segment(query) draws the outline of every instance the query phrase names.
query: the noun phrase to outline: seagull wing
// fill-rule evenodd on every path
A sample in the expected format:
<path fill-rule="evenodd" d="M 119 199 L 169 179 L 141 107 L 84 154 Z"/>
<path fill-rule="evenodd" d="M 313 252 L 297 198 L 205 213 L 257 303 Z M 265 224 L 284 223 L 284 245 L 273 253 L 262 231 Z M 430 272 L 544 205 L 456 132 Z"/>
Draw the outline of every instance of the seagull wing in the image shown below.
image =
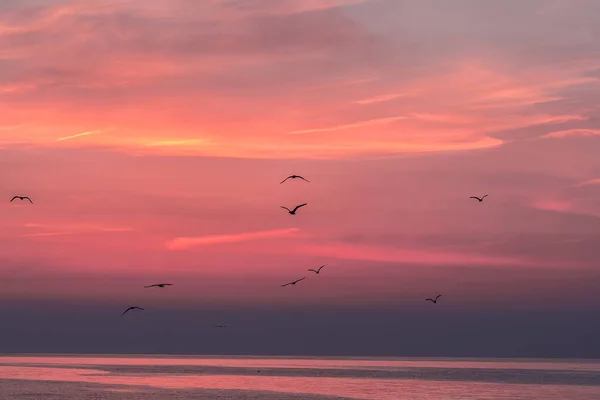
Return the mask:
<path fill-rule="evenodd" d="M 121 315 L 121 316 L 125 315 L 128 311 L 132 310 L 134 307 L 130 307 L 124 311 Z"/>
<path fill-rule="evenodd" d="M 313 269 L 308 269 L 308 271 L 312 271 L 313 272 L 318 273 L 318 271 Z"/>
<path fill-rule="evenodd" d="M 292 282 L 281 285 L 283 287 L 293 284 L 291 283 Z"/>
<path fill-rule="evenodd" d="M 429 298 L 428 298 L 426 299 L 425 300 L 425 301 L 429 301 L 434 302 L 434 300 Z"/>
<path fill-rule="evenodd" d="M 438 298 L 441 297 L 441 293 L 440 295 L 436 296 L 435 300 L 437 301 Z"/>
<path fill-rule="evenodd" d="M 11 202 L 16 199 L 18 198 L 18 196 L 14 196 L 10 201 Z"/>
<path fill-rule="evenodd" d="M 32 204 L 33 204 L 32 200 L 28 197 L 24 197 L 24 199 L 26 199 Z"/>
<path fill-rule="evenodd" d="M 153 284 L 155 285 L 152 285 L 144 286 L 144 288 L 149 288 L 157 286 L 158 285 Z"/>
<path fill-rule="evenodd" d="M 290 212 L 292 211 L 288 208 L 284 206 L 280 206 L 281 208 L 285 209 L 289 212 Z"/>
<path fill-rule="evenodd" d="M 487 194 L 483 196 L 482 199 L 486 198 L 484 197 L 488 197 L 488 196 Z"/>
<path fill-rule="evenodd" d="M 294 282 L 296 283 L 305 279 L 307 278 L 305 277 L 302 278 L 295 281 Z"/>
<path fill-rule="evenodd" d="M 322 269 L 326 266 L 324 265 L 322 265 L 318 270 L 320 273 L 321 269 Z"/>
<path fill-rule="evenodd" d="M 301 176 L 299 176 L 299 178 L 307 182 L 311 182 L 309 181 L 303 177 Z"/>
<path fill-rule="evenodd" d="M 468 198 L 476 199 L 481 201 L 482 200 L 478 197 L 476 196 L 472 196 Z"/>
<path fill-rule="evenodd" d="M 293 211 L 295 212 L 296 211 L 300 208 L 307 205 L 307 203 L 305 203 L 300 205 L 299 205 L 295 207 Z"/>
<path fill-rule="evenodd" d="M 290 176 L 288 176 L 288 177 L 284 179 L 284 180 L 279 183 L 281 184 L 283 183 L 292 177 Z"/>

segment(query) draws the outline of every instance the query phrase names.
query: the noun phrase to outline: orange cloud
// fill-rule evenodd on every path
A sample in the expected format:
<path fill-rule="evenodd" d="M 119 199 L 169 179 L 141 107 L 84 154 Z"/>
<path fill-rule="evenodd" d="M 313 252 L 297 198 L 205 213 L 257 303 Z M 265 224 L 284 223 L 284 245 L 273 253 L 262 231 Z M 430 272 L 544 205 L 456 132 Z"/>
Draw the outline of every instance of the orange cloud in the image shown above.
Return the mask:
<path fill-rule="evenodd" d="M 180 250 L 192 247 L 228 243 L 233 243 L 264 239 L 266 238 L 291 236 L 300 230 L 296 228 L 291 228 L 287 229 L 282 229 L 232 234 L 217 235 L 213 235 L 197 237 L 179 237 L 168 241 L 165 245 L 168 250 Z"/>

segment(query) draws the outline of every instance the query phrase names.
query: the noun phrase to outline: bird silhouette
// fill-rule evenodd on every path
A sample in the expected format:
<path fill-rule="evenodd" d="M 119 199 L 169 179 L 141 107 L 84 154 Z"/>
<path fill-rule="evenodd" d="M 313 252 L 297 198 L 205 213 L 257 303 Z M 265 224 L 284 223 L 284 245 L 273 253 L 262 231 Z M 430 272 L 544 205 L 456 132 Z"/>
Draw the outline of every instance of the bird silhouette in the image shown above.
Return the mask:
<path fill-rule="evenodd" d="M 213 325 L 213 327 L 218 328 L 228 328 L 228 325 Z"/>
<path fill-rule="evenodd" d="M 280 184 L 284 183 L 285 182 L 289 179 L 301 179 L 307 182 L 311 182 L 309 181 L 303 177 L 298 175 L 291 175 L 287 177 L 287 178 L 280 182 Z"/>
<path fill-rule="evenodd" d="M 24 200 L 26 199 L 32 204 L 33 204 L 32 200 L 27 196 L 15 196 L 9 201 L 11 202 L 15 200 L 16 199 Z"/>
<path fill-rule="evenodd" d="M 478 200 L 480 202 L 481 202 L 485 199 L 484 198 L 488 196 L 487 194 L 481 197 L 482 198 L 475 196 L 471 196 L 470 198 Z"/>
<path fill-rule="evenodd" d="M 281 208 L 286 209 L 289 213 L 291 215 L 295 215 L 298 209 L 307 205 L 307 203 L 306 203 L 299 205 L 295 207 L 295 208 L 291 210 L 288 208 L 284 206 L 280 206 Z"/>
<path fill-rule="evenodd" d="M 308 269 L 308 271 L 311 271 L 317 274 L 319 274 L 321 270 L 321 269 L 325 267 L 325 265 L 322 265 L 322 266 L 317 269 L 319 270 L 312 269 Z"/>
<path fill-rule="evenodd" d="M 298 282 L 303 280 L 307 278 L 305 277 L 298 279 L 294 281 L 281 285 L 283 287 L 290 285 L 296 285 Z"/>
<path fill-rule="evenodd" d="M 128 311 L 138 309 L 143 311 L 144 309 L 140 307 L 134 306 L 127 308 L 121 315 L 121 316 L 125 315 Z"/>
<path fill-rule="evenodd" d="M 167 286 L 172 286 L 173 284 L 166 283 L 163 283 L 159 284 L 155 284 L 147 286 L 144 286 L 144 288 L 149 288 L 156 287 L 163 288 Z"/>
<path fill-rule="evenodd" d="M 432 299 L 428 298 L 424 300 L 426 301 L 430 301 L 435 304 L 437 303 L 439 297 L 441 297 L 441 293 L 440 295 L 438 295 L 434 298 L 436 299 Z"/>

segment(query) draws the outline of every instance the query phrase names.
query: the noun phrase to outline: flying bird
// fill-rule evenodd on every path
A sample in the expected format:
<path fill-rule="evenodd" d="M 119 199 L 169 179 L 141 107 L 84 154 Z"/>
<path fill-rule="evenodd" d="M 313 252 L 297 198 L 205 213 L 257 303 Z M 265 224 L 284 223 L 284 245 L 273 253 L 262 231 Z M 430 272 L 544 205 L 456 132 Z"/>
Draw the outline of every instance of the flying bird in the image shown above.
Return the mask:
<path fill-rule="evenodd" d="M 307 203 L 305 203 L 297 206 L 292 210 L 284 206 L 279 206 L 282 208 L 287 210 L 288 211 L 290 215 L 295 215 L 297 210 L 302 207 L 307 205 Z"/>
<path fill-rule="evenodd" d="M 298 175 L 291 175 L 287 177 L 287 178 L 280 182 L 280 184 L 284 183 L 285 182 L 289 179 L 298 179 L 298 178 L 303 180 L 307 182 L 311 182 L 309 181 L 303 177 Z"/>
<path fill-rule="evenodd" d="M 166 283 L 163 283 L 159 284 L 155 284 L 147 286 L 143 286 L 146 288 L 150 288 L 155 287 L 164 288 L 166 286 L 172 286 L 173 284 Z"/>
<path fill-rule="evenodd" d="M 487 194 L 481 197 L 482 198 L 475 196 L 471 196 L 470 198 L 478 200 L 480 202 L 481 202 L 485 199 L 484 198 L 488 196 Z"/>
<path fill-rule="evenodd" d="M 325 267 L 325 265 L 322 265 L 322 266 L 317 269 L 319 270 L 312 269 L 308 269 L 308 271 L 311 271 L 317 274 L 319 274 L 321 270 L 321 269 Z"/>
<path fill-rule="evenodd" d="M 128 311 L 138 309 L 143 311 L 144 309 L 140 307 L 135 306 L 131 306 L 133 307 L 130 307 L 124 311 L 121 315 L 121 316 L 125 315 Z"/>
<path fill-rule="evenodd" d="M 218 328 L 228 328 L 228 325 L 213 325 L 213 327 Z"/>
<path fill-rule="evenodd" d="M 438 295 L 434 298 L 436 299 L 432 299 L 428 298 L 424 300 L 426 301 L 430 301 L 435 304 L 436 304 L 439 297 L 441 297 L 441 293 L 440 295 Z"/>
<path fill-rule="evenodd" d="M 26 199 L 32 204 L 33 204 L 32 200 L 27 196 L 15 196 L 9 201 L 11 202 L 15 200 L 16 199 L 24 200 Z"/>
<path fill-rule="evenodd" d="M 297 280 L 281 285 L 283 287 L 290 285 L 296 285 L 297 282 L 298 284 L 298 282 L 303 280 L 307 278 L 306 277 L 302 277 L 304 278 L 301 278 Z"/>

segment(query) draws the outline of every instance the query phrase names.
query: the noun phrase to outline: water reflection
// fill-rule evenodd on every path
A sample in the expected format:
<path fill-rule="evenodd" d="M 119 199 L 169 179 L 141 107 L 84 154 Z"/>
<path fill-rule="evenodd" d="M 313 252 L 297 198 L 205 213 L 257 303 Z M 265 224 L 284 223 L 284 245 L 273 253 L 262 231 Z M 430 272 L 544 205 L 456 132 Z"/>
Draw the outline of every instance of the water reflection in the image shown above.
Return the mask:
<path fill-rule="evenodd" d="M 15 379 L 35 381 L 73 382 L 171 389 L 220 389 L 249 390 L 261 392 L 338 396 L 355 399 L 397 400 L 402 399 L 437 400 L 475 399 L 482 400 L 502 399 L 523 400 L 543 399 L 552 400 L 586 400 L 600 397 L 600 386 L 557 385 L 550 381 L 543 385 L 534 385 L 463 381 L 438 381 L 423 379 L 375 379 L 353 373 L 352 369 L 370 368 L 395 369 L 410 368 L 414 365 L 449 369 L 448 365 L 457 368 L 475 368 L 483 371 L 487 365 L 499 370 L 498 362 L 476 362 L 377 360 L 259 359 L 228 359 L 140 357 L 131 358 L 93 357 L 1 357 L 0 362 L 0 379 Z M 300 368 L 311 369 L 342 368 L 348 371 L 347 377 L 331 377 L 268 375 L 259 374 L 255 369 L 260 367 L 277 368 Z M 533 367 L 542 370 L 553 366 L 556 371 L 565 373 L 582 368 L 592 371 L 599 371 L 598 364 L 584 362 L 580 364 L 547 362 L 521 363 L 511 362 L 505 364 L 524 371 Z M 184 375 L 176 372 L 177 368 L 162 368 L 161 366 L 190 366 L 248 367 L 247 374 Z M 152 366 L 152 373 L 126 373 L 111 371 L 109 365 L 130 365 Z M 94 368 L 81 368 L 86 365 L 95 366 Z"/>

